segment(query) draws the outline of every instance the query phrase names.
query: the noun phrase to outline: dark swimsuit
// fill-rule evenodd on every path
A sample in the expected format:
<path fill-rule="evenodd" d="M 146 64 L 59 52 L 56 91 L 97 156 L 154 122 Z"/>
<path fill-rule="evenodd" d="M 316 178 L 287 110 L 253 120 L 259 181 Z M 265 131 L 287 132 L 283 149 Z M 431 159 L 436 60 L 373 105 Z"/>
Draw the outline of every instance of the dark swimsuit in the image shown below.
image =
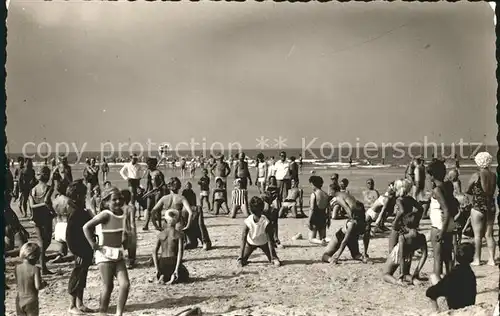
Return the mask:
<path fill-rule="evenodd" d="M 491 212 L 494 212 L 494 208 L 489 209 L 488 206 L 488 199 L 490 199 L 486 194 L 482 187 L 480 180 L 478 179 L 477 181 L 473 183 L 471 187 L 472 203 L 472 208 L 484 214 L 487 214 Z M 491 197 L 491 205 L 494 205 L 493 197 Z"/>
<path fill-rule="evenodd" d="M 315 201 L 314 201 L 311 219 L 310 223 L 313 229 L 320 230 L 325 229 L 327 225 L 327 215 L 326 208 L 324 209 L 320 209 L 317 204 L 316 199 L 316 193 L 313 193 L 315 197 Z"/>

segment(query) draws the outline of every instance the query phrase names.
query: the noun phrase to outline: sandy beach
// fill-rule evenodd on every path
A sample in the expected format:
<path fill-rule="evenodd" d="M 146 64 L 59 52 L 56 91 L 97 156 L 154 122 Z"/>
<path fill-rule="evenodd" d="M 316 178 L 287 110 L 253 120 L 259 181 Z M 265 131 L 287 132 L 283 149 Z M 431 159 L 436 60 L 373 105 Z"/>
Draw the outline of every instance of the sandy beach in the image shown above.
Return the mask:
<path fill-rule="evenodd" d="M 350 252 L 345 252 L 339 265 L 324 264 L 319 261 L 324 247 L 310 245 L 306 240 L 291 240 L 298 232 L 307 237 L 306 219 L 284 219 L 279 221 L 279 232 L 286 249 L 278 249 L 278 254 L 284 265 L 278 268 L 266 263 L 265 256 L 257 250 L 251 257 L 251 264 L 242 269 L 236 267 L 243 217 L 240 213 L 236 220 L 205 213 L 205 219 L 214 248 L 207 252 L 200 249 L 185 251 L 185 264 L 192 278 L 191 283 L 164 286 L 148 283 L 147 279 L 153 275 L 153 268 L 147 264 L 158 232 L 138 232 L 138 267 L 129 271 L 131 288 L 126 310 L 126 315 L 173 315 L 189 307 L 199 306 L 205 315 L 358 315 L 431 315 L 430 306 L 425 294 L 428 283 L 418 286 L 403 288 L 383 283 L 381 279 L 381 271 L 387 255 L 388 242 L 385 236 L 372 239 L 370 249 L 371 263 L 365 264 L 346 260 Z M 67 284 L 72 263 L 48 265 L 57 274 L 45 278 L 49 286 L 40 292 L 40 315 L 66 315 L 68 304 Z M 490 315 L 497 300 L 498 268 L 484 265 L 474 268 L 478 284 L 477 304 L 473 307 L 458 311 L 441 313 L 445 315 Z M 367 178 L 374 178 L 378 190 L 382 192 L 388 183 L 404 174 L 404 169 L 395 168 L 380 170 L 317 170 L 316 174 L 323 176 L 326 183 L 333 172 L 339 173 L 341 178 L 346 177 L 350 180 L 349 190 L 356 196 L 360 196 Z M 88 278 L 85 300 L 90 308 L 98 308 L 101 282 L 97 267 L 92 265 Z M 7 258 L 6 278 L 11 290 L 6 291 L 6 315 L 15 315 L 15 290 L 13 268 L 19 259 Z M 307 182 L 311 169 L 305 169 L 300 178 L 305 197 L 304 204 L 307 210 L 311 189 Z M 121 180 L 116 169 L 112 169 L 110 176 L 112 183 L 122 188 L 126 186 L 125 181 Z M 423 276 L 429 276 L 433 260 L 431 251 L 423 271 Z M 330 236 L 345 220 L 334 221 L 328 232 Z M 428 236 L 429 220 L 422 220 L 421 229 Z M 111 314 L 115 309 L 117 292 L 115 287 L 111 302 Z M 464 170 L 461 177 L 463 182 L 467 181 L 473 170 Z M 81 169 L 73 167 L 74 178 L 81 177 Z M 256 186 L 251 186 L 249 196 L 257 194 Z M 32 234 L 32 224 L 23 221 Z M 174 175 L 173 170 L 168 170 L 166 177 Z M 193 183 L 197 183 L 200 173 L 197 169 L 197 176 Z M 195 184 L 194 189 L 198 194 L 199 188 Z M 447 305 L 440 301 L 441 306 Z"/>

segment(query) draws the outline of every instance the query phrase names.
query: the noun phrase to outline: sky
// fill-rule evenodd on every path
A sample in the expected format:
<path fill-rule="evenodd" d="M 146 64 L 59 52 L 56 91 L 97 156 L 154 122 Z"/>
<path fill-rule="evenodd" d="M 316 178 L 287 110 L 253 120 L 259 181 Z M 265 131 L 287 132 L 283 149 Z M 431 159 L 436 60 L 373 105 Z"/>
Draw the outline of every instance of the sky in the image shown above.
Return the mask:
<path fill-rule="evenodd" d="M 87 143 L 87 150 L 98 150 L 103 142 L 177 143 L 194 141 L 208 144 L 238 142 L 245 148 L 255 148 L 257 138 L 273 139 L 286 138 L 286 146 L 296 148 L 316 137 L 319 142 L 376 142 L 409 142 L 428 140 L 451 143 L 461 140 L 496 144 L 496 117 L 495 38 L 492 10 L 487 3 L 386 3 L 322 3 L 131 2 L 55 2 L 11 0 L 7 23 L 7 133 L 10 152 L 20 152 L 25 142 L 64 142 Z"/>

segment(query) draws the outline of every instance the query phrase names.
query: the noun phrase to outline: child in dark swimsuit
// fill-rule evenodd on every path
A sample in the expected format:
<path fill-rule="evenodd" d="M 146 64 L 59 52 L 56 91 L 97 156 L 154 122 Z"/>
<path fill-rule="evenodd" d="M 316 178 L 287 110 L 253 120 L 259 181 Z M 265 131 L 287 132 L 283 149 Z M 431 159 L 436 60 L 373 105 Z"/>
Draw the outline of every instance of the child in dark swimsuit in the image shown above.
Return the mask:
<path fill-rule="evenodd" d="M 230 214 L 229 210 L 226 199 L 225 200 L 226 191 L 224 183 L 222 179 L 217 177 L 216 182 L 216 187 L 213 192 L 212 197 L 212 207 L 213 207 L 212 211 L 215 215 L 219 215 L 219 209 L 223 209 L 222 208 L 224 205 L 226 209 L 226 214 Z"/>
<path fill-rule="evenodd" d="M 363 262 L 367 262 L 365 257 L 362 256 L 359 250 L 359 246 L 358 241 L 361 235 L 363 235 L 365 231 L 365 217 L 364 208 L 355 207 L 351 211 L 351 219 L 347 219 L 346 225 L 339 228 L 329 243 L 322 257 L 322 262 L 338 263 L 340 257 L 346 247 L 348 247 L 354 260 L 363 260 Z"/>
<path fill-rule="evenodd" d="M 153 254 L 153 261 L 156 272 L 156 280 L 162 284 L 168 283 L 169 284 L 187 282 L 189 279 L 189 273 L 185 266 L 182 264 L 184 248 L 182 226 L 180 223 L 179 213 L 173 210 L 167 210 L 165 217 L 163 231 L 158 235 L 158 239 Z M 161 247 L 161 256 L 158 258 L 158 252 Z"/>
<path fill-rule="evenodd" d="M 313 192 L 310 198 L 310 207 L 311 209 L 309 213 L 308 227 L 310 231 L 309 237 L 309 241 L 314 244 L 321 244 L 325 245 L 329 242 L 326 239 L 326 229 L 330 225 L 329 202 L 328 194 L 321 189 L 323 184 L 323 179 L 318 176 L 310 176 L 309 181 L 313 188 Z"/>
<path fill-rule="evenodd" d="M 21 247 L 20 254 L 20 258 L 24 261 L 15 267 L 15 276 L 17 284 L 16 309 L 17 315 L 22 316 L 39 316 L 39 305 L 38 292 L 46 286 L 46 284 L 42 279 L 40 269 L 36 264 L 39 260 L 41 253 L 40 247 L 34 243 L 26 243 Z"/>
<path fill-rule="evenodd" d="M 197 207 L 197 200 L 195 192 L 192 189 L 192 184 L 188 181 L 185 186 L 185 188 L 182 192 L 182 196 L 187 200 L 193 211 L 193 218 L 192 223 L 188 230 L 185 231 L 186 238 L 186 242 L 185 249 L 194 249 L 198 247 L 198 241 L 201 241 L 203 244 L 203 249 L 208 251 L 211 247 L 211 243 L 206 226 L 204 220 L 203 213 L 201 207 Z M 183 210 L 182 215 L 183 219 L 187 219 L 187 215 Z"/>
<path fill-rule="evenodd" d="M 202 170 L 203 175 L 198 182 L 198 184 L 200 187 L 200 206 L 202 211 L 203 211 L 203 207 L 205 201 L 206 202 L 210 211 L 211 208 L 209 199 L 210 183 L 210 178 L 208 175 L 208 170 L 203 168 L 203 172 Z"/>
<path fill-rule="evenodd" d="M 272 176 L 269 179 L 269 183 L 265 190 L 264 194 L 265 198 L 264 200 L 268 207 L 264 209 L 264 215 L 270 220 L 271 230 L 273 238 L 272 240 L 273 244 L 277 247 L 283 248 L 283 247 L 278 236 L 278 227 L 279 211 L 281 206 L 280 193 L 280 189 L 277 185 L 276 177 Z"/>

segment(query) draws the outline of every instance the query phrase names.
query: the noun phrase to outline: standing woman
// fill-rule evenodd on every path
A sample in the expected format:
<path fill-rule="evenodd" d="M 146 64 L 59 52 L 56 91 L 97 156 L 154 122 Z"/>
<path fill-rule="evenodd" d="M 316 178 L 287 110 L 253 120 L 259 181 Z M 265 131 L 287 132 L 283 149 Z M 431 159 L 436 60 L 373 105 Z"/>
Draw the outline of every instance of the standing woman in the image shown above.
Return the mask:
<path fill-rule="evenodd" d="M 32 218 L 35 225 L 35 230 L 41 250 L 40 260 L 40 264 L 42 268 L 42 274 L 46 275 L 49 274 L 54 274 L 47 269 L 45 253 L 51 242 L 53 224 L 54 212 L 52 208 L 52 202 L 51 197 L 54 189 L 47 184 L 50 178 L 50 168 L 44 165 L 37 173 L 39 183 L 33 188 L 29 194 L 29 204 L 32 214 Z"/>
<path fill-rule="evenodd" d="M 487 264 L 495 266 L 495 242 L 493 236 L 493 227 L 496 210 L 494 202 L 494 195 L 496 188 L 496 174 L 489 170 L 493 157 L 487 152 L 480 152 L 475 157 L 475 161 L 480 170 L 472 175 L 467 187 L 466 192 L 471 198 L 472 205 L 471 214 L 471 222 L 474 234 L 475 250 L 474 260 L 470 265 L 480 265 L 481 253 L 482 239 L 486 237 L 487 246 L 490 257 Z"/>
<path fill-rule="evenodd" d="M 434 259 L 434 264 L 433 273 L 430 278 L 432 284 L 437 284 L 441 278 L 443 262 L 447 273 L 451 270 L 453 246 L 453 233 L 455 229 L 454 217 L 458 212 L 458 204 L 453 195 L 453 186 L 450 181 L 445 182 L 446 171 L 446 167 L 443 161 L 435 159 L 428 165 L 427 173 L 429 174 L 433 187 L 431 197 L 429 214 L 431 223 L 431 242 L 433 247 Z"/>

